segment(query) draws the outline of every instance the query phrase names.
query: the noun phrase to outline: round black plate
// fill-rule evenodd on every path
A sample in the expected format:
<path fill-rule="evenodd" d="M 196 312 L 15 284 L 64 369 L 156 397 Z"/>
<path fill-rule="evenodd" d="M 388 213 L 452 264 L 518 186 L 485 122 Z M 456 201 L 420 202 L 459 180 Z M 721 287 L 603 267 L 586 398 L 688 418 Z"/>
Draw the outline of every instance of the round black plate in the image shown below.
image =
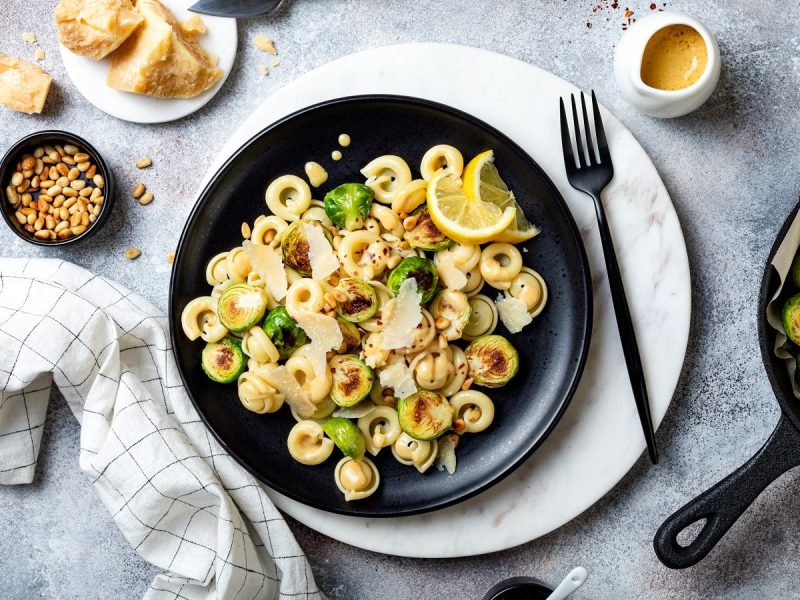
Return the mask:
<path fill-rule="evenodd" d="M 270 487 L 298 501 L 320 509 L 357 516 L 395 516 L 423 512 L 449 505 L 480 492 L 510 473 L 542 442 L 564 411 L 576 387 L 583 367 L 591 333 L 592 302 L 589 269 L 578 229 L 558 191 L 540 167 L 516 143 L 483 122 L 450 107 L 417 99 L 393 96 L 360 96 L 329 101 L 300 111 L 260 132 L 231 157 L 206 187 L 187 222 L 178 249 L 171 282 L 170 315 L 172 339 L 181 375 L 198 412 L 218 440 L 239 462 Z M 524 262 L 541 273 L 549 285 L 550 301 L 542 315 L 520 334 L 510 336 L 501 325 L 497 332 L 508 336 L 521 355 L 521 369 L 509 386 L 489 392 L 497 405 L 494 424 L 482 434 L 462 436 L 457 452 L 458 466 L 454 476 L 432 469 L 423 475 L 397 462 L 387 448 L 375 460 L 382 478 L 379 490 L 371 498 L 347 503 L 334 484 L 333 467 L 340 457 L 338 451 L 322 465 L 310 468 L 293 461 L 286 448 L 287 435 L 294 421 L 287 407 L 272 416 L 247 412 L 238 401 L 236 386 L 210 383 L 200 368 L 201 342 L 189 342 L 181 332 L 180 313 L 192 298 L 210 293 L 204 274 L 207 261 L 216 254 L 241 244 L 241 223 L 268 212 L 264 199 L 265 188 L 273 178 L 288 173 L 303 174 L 304 164 L 311 159 L 323 164 L 331 176 L 315 194 L 318 199 L 338 183 L 363 180 L 358 170 L 373 158 L 386 153 L 404 157 L 415 172 L 426 149 L 440 143 L 450 143 L 461 150 L 466 160 L 487 149 L 493 149 L 499 169 L 530 219 L 542 227 L 543 233 L 525 245 Z M 330 157 L 340 133 L 349 133 L 353 145 L 342 150 L 343 159 L 335 163 Z M 497 290 L 484 289 L 494 299 Z"/>

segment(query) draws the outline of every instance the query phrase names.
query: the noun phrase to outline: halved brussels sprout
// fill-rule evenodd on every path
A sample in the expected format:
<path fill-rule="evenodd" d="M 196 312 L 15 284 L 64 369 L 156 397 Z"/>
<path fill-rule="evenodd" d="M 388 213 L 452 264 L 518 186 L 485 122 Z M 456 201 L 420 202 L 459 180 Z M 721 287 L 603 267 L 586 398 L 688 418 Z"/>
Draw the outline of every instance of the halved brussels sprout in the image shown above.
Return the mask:
<path fill-rule="evenodd" d="M 374 193 L 370 187 L 359 183 L 344 183 L 327 193 L 324 199 L 325 211 L 328 216 L 337 227 L 353 231 L 363 228 L 371 209 Z"/>
<path fill-rule="evenodd" d="M 368 396 L 375 380 L 375 373 L 367 364 L 354 354 L 335 356 L 329 363 L 333 381 L 330 391 L 330 396 L 336 404 L 342 407 L 353 407 Z"/>
<path fill-rule="evenodd" d="M 246 357 L 242 351 L 240 342 L 232 338 L 225 338 L 219 342 L 207 344 L 201 355 L 201 365 L 203 370 L 210 379 L 218 383 L 233 383 L 246 370 Z"/>
<path fill-rule="evenodd" d="M 337 351 L 341 354 L 357 349 L 361 342 L 361 338 L 357 327 L 352 323 L 338 316 L 336 319 L 339 325 L 343 338 L 342 344 Z"/>
<path fill-rule="evenodd" d="M 792 282 L 795 287 L 800 288 L 800 252 L 795 257 L 791 265 L 790 270 L 790 278 Z"/>
<path fill-rule="evenodd" d="M 268 298 L 263 288 L 248 285 L 244 283 L 230 285 L 219 297 L 217 311 L 220 322 L 230 331 L 239 333 L 249 330 L 262 319 L 267 308 Z"/>
<path fill-rule="evenodd" d="M 413 212 L 411 216 L 417 216 L 418 220 L 414 228 L 404 234 L 404 238 L 412 247 L 430 251 L 438 251 L 448 249 L 454 242 L 440 231 L 431 218 L 426 206 L 422 205 Z"/>
<path fill-rule="evenodd" d="M 440 393 L 427 390 L 420 390 L 413 394 L 397 401 L 397 409 L 400 426 L 409 436 L 418 440 L 432 440 L 443 434 L 452 424 L 452 409 L 449 403 Z"/>
<path fill-rule="evenodd" d="M 324 422 L 322 426 L 324 431 L 328 436 L 345 455 L 357 460 L 363 458 L 365 451 L 365 441 L 362 433 L 354 423 L 347 419 L 337 417 L 333 417 Z"/>
<path fill-rule="evenodd" d="M 435 320 L 441 317 L 445 319 L 449 322 L 446 326 L 440 328 L 442 333 L 449 340 L 461 339 L 464 328 L 469 321 L 472 311 L 469 299 L 464 292 L 448 289 L 443 289 L 438 292 L 430 304 L 429 309 Z"/>
<path fill-rule="evenodd" d="M 422 304 L 426 303 L 431 300 L 438 284 L 438 277 L 435 266 L 430 260 L 416 256 L 412 256 L 403 259 L 390 273 L 387 280 L 387 285 L 394 294 L 397 294 L 404 280 L 414 278 L 417 283 L 418 290 L 422 295 Z"/>
<path fill-rule="evenodd" d="M 330 232 L 319 221 L 313 220 L 299 220 L 291 223 L 284 231 L 281 238 L 281 248 L 283 256 L 284 265 L 297 271 L 304 276 L 311 276 L 312 272 L 312 268 L 309 256 L 309 245 L 305 228 L 306 224 L 321 228 L 329 242 L 333 243 Z"/>
<path fill-rule="evenodd" d="M 267 335 L 273 343 L 278 351 L 281 358 L 286 358 L 290 357 L 292 353 L 300 347 L 308 343 L 308 337 L 305 332 L 289 314 L 287 310 L 284 306 L 279 306 L 271 309 L 263 323 L 263 328 Z"/>
<path fill-rule="evenodd" d="M 333 293 L 337 301 L 336 312 L 344 319 L 353 323 L 360 323 L 372 317 L 378 309 L 378 297 L 372 286 L 361 280 L 353 278 L 342 278 L 337 285 Z"/>
<path fill-rule="evenodd" d="M 516 350 L 507 339 L 499 335 L 486 335 L 475 340 L 467 346 L 465 353 L 469 369 L 469 374 L 476 384 L 491 388 L 500 387 L 508 383 L 517 372 L 519 368 L 519 357 Z"/>
<path fill-rule="evenodd" d="M 784 330 L 788 338 L 797 345 L 800 345 L 800 292 L 790 297 L 783 306 L 782 313 L 782 317 Z"/>

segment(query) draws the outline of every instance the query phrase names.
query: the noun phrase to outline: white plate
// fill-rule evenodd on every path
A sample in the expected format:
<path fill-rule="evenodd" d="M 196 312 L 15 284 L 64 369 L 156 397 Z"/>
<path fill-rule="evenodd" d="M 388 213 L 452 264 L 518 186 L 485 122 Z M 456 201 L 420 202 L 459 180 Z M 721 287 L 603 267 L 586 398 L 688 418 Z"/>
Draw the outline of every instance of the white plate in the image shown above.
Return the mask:
<path fill-rule="evenodd" d="M 267 490 L 278 507 L 311 528 L 349 544 L 386 554 L 438 558 L 482 554 L 506 549 L 540 537 L 576 517 L 613 488 L 640 457 L 645 447 L 614 317 L 592 202 L 568 184 L 564 169 L 558 113 L 558 97 L 578 91 L 572 84 L 529 64 L 489 51 L 447 44 L 408 44 L 373 49 L 339 59 L 304 75 L 272 95 L 239 127 L 214 161 L 200 189 L 233 152 L 261 129 L 301 108 L 327 99 L 356 94 L 379 93 L 411 95 L 449 104 L 491 124 L 519 143 L 545 170 L 564 197 L 582 233 L 594 281 L 594 313 L 593 334 L 586 366 L 575 396 L 555 429 L 534 454 L 503 481 L 474 497 L 450 507 L 422 515 L 384 519 L 343 516 L 311 508 Z M 622 123 L 606 110 L 601 109 L 613 160 L 619 167 L 603 198 L 615 244 L 645 370 L 654 423 L 658 425 L 669 407 L 685 356 L 691 312 L 691 290 L 688 260 L 680 224 L 668 193 L 648 155 Z M 325 166 L 329 158 L 309 156 Z M 335 144 L 335 140 L 321 141 L 323 149 Z"/>
<path fill-rule="evenodd" d="M 208 30 L 207 34 L 199 36 L 198 40 L 206 51 L 218 58 L 218 65 L 224 72 L 223 76 L 212 88 L 193 98 L 187 99 L 162 99 L 116 90 L 105 84 L 111 61 L 110 56 L 98 62 L 75 54 L 60 45 L 61 56 L 68 75 L 78 90 L 88 101 L 101 110 L 122 120 L 140 123 L 159 123 L 177 120 L 198 110 L 211 100 L 225 82 L 234 62 L 237 44 L 236 19 L 200 15 Z M 164 5 L 171 10 L 179 21 L 183 21 L 195 14 L 187 10 L 196 0 L 161 0 Z"/>

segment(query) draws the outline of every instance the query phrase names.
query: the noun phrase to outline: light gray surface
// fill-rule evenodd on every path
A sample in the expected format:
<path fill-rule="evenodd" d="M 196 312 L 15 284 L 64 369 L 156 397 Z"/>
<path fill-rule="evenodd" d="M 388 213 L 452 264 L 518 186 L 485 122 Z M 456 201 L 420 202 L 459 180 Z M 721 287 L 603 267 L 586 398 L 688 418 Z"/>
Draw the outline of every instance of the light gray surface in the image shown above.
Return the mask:
<path fill-rule="evenodd" d="M 450 0 L 289 0 L 278 16 L 240 24 L 239 58 L 221 93 L 204 109 L 183 121 L 159 126 L 133 126 L 100 113 L 80 97 L 62 69 L 49 15 L 52 0 L 4 0 L 0 18 L 0 52 L 32 59 L 33 49 L 19 38 L 22 31 L 35 31 L 47 55 L 44 65 L 56 81 L 44 115 L 28 117 L 0 109 L 0 151 L 25 134 L 44 128 L 65 128 L 89 138 L 109 161 L 120 182 L 116 211 L 103 231 L 86 244 L 59 251 L 33 249 L 0 226 L 0 254 L 7 256 L 60 256 L 119 280 L 165 308 L 169 270 L 164 257 L 175 246 L 199 180 L 231 131 L 269 94 L 302 73 L 350 52 L 400 41 L 447 41 L 481 46 L 532 62 L 585 88 L 594 88 L 603 102 L 621 118 L 649 152 L 668 186 L 684 227 L 693 275 L 693 324 L 685 368 L 673 404 L 658 434 L 663 463 L 653 468 L 642 459 L 618 487 L 585 514 L 543 539 L 495 555 L 455 560 L 412 560 L 382 556 L 346 546 L 290 521 L 322 587 L 332 599 L 479 598 L 496 580 L 515 575 L 534 575 L 554 584 L 577 563 L 589 568 L 590 580 L 574 598 L 794 598 L 800 558 L 800 496 L 796 471 L 781 478 L 755 504 L 700 566 L 681 572 L 668 571 L 655 558 L 650 540 L 665 516 L 749 458 L 769 435 L 779 412 L 761 367 L 755 321 L 756 297 L 763 266 L 775 233 L 800 193 L 800 175 L 795 147 L 800 136 L 800 38 L 797 27 L 800 11 L 797 2 L 669 2 L 669 8 L 689 10 L 719 38 L 723 63 L 721 85 L 707 105 L 691 116 L 664 122 L 638 115 L 618 97 L 612 78 L 613 45 L 622 33 L 623 12 L 600 0 L 479 2 Z M 0 489 L 0 598 L 139 598 L 156 571 L 131 551 L 78 467 L 79 427 L 59 396 L 53 394 L 38 472 L 33 485 Z M 270 62 L 247 41 L 258 31 L 275 37 L 282 63 L 265 79 L 256 67 Z M 154 204 L 141 208 L 126 193 L 140 179 L 157 195 Z M 154 158 L 154 167 L 141 173 L 132 164 L 143 153 Z M 144 251 L 139 261 L 126 262 L 121 252 L 132 245 Z M 636 17 L 649 13 L 649 2 L 631 2 Z"/>

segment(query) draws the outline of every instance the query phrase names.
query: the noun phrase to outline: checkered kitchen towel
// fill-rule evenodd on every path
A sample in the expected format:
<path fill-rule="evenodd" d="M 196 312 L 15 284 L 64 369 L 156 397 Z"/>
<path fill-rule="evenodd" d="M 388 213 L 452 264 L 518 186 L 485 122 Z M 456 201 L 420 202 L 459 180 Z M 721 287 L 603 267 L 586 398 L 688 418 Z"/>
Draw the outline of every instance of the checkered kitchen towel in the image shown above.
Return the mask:
<path fill-rule="evenodd" d="M 144 299 L 114 283 L 67 262 L 56 260 L 0 259 L 0 484 L 25 484 L 33 480 L 52 381 L 59 388 L 81 425 L 80 468 L 93 483 L 129 543 L 143 558 L 167 572 L 153 581 L 144 598 L 322 599 L 304 555 L 284 521 L 259 484 L 214 441 L 198 417 L 180 381 L 166 331 L 166 319 Z"/>

